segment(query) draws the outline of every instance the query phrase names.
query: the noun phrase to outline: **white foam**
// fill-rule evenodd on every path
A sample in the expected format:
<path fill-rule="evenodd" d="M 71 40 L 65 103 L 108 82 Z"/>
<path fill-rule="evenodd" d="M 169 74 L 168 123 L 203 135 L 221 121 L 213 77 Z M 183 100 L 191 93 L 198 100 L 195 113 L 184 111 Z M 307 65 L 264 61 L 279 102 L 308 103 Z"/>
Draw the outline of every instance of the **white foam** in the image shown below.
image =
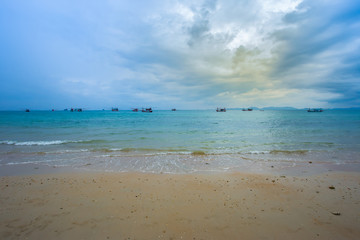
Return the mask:
<path fill-rule="evenodd" d="M 256 154 L 254 155 L 259 154 L 267 154 L 271 152 L 269 151 L 249 151 L 247 152 L 242 152 L 245 154 Z"/>
<path fill-rule="evenodd" d="M 89 152 L 89 150 L 87 149 L 77 149 L 71 150 L 68 149 L 64 150 L 60 150 L 45 152 L 45 154 L 57 154 L 72 153 L 78 153 Z"/>
<path fill-rule="evenodd" d="M 0 141 L 0 144 L 12 145 L 21 146 L 40 146 L 53 145 L 57 145 L 67 143 L 75 143 L 79 141 L 75 141 L 59 140 L 54 140 L 52 141 L 27 141 L 23 142 L 11 141 Z"/>
<path fill-rule="evenodd" d="M 17 165 L 32 164 L 43 164 L 45 163 L 56 162 L 56 160 L 45 160 L 43 161 L 32 161 L 16 162 L 10 162 L 2 164 L 2 166 L 9 165 Z"/>
<path fill-rule="evenodd" d="M 0 141 L 0 144 L 13 145 L 17 142 L 14 141 Z"/>

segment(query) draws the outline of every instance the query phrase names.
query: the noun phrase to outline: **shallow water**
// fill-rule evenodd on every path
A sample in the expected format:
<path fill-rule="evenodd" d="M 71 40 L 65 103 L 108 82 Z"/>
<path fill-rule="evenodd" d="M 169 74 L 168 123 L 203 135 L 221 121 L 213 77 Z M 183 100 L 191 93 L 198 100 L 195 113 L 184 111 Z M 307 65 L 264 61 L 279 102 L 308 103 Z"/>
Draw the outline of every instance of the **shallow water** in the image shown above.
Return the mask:
<path fill-rule="evenodd" d="M 35 163 L 52 166 L 69 166 L 114 171 L 134 171 L 187 173 L 197 171 L 226 171 L 273 165 L 286 166 L 302 165 L 310 161 L 327 164 L 360 164 L 360 111 L 340 110 L 331 110 L 320 113 L 309 113 L 303 110 L 291 111 L 259 111 L 245 112 L 237 110 L 229 110 L 222 114 L 210 109 L 201 111 L 155 111 L 151 113 L 124 111 L 115 112 L 107 111 L 68 112 L 64 111 L 51 112 L 47 111 L 17 112 L 0 112 L 0 166 Z"/>

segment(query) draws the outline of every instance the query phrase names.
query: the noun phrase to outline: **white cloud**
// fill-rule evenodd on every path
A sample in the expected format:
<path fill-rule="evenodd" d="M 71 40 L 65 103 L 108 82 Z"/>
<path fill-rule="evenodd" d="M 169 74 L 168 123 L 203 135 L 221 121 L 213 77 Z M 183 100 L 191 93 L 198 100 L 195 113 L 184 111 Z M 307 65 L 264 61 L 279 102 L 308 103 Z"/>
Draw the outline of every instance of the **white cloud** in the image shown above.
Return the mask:
<path fill-rule="evenodd" d="M 31 78 L 40 79 L 38 85 L 54 87 L 62 94 L 72 96 L 83 96 L 89 103 L 98 102 L 106 104 L 124 103 L 124 107 L 145 102 L 160 106 L 175 104 L 179 107 L 199 106 L 204 108 L 217 106 L 220 102 L 225 106 L 249 105 L 267 106 L 271 105 L 286 106 L 314 105 L 324 107 L 342 99 L 348 104 L 357 104 L 359 71 L 355 69 L 359 61 L 355 54 L 359 51 L 359 21 L 346 14 L 354 3 L 346 1 L 275 0 L 265 1 L 230 0 L 224 1 L 209 0 L 197 1 L 186 0 L 154 1 L 111 1 L 84 3 L 76 3 L 64 0 L 53 3 L 44 0 L 36 4 L 28 3 L 24 9 L 19 5 L 6 15 L 14 18 L 14 31 L 26 27 L 20 38 L 15 34 L 17 43 L 7 45 L 0 50 L 8 50 L 8 45 L 14 48 L 9 57 L 22 59 L 24 50 L 31 52 L 32 66 L 42 72 Z"/>
<path fill-rule="evenodd" d="M 267 89 L 261 90 L 254 88 L 247 92 L 243 93 L 231 92 L 227 92 L 219 93 L 218 96 L 221 100 L 221 102 L 230 103 L 232 107 L 245 107 L 254 106 L 261 107 L 278 106 L 283 107 L 290 106 L 299 108 L 310 107 L 330 107 L 327 101 L 331 100 L 335 100 L 340 98 L 343 96 L 341 94 L 318 91 L 313 89 L 289 89 L 285 88 L 279 89 Z"/>

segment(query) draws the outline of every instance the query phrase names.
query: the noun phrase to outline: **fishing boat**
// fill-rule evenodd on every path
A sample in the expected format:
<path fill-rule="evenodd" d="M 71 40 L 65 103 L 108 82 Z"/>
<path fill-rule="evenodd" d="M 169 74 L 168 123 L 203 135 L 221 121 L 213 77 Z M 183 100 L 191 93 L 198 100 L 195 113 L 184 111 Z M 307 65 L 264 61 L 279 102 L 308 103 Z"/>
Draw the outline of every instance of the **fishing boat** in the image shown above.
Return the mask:
<path fill-rule="evenodd" d="M 138 108 L 132 108 L 133 113 L 134 112 L 138 112 Z"/>
<path fill-rule="evenodd" d="M 30 112 L 30 110 L 28 109 L 26 109 L 25 112 Z"/>
<path fill-rule="evenodd" d="M 242 111 L 253 111 L 253 109 L 251 108 L 243 108 Z"/>
<path fill-rule="evenodd" d="M 310 108 L 306 111 L 309 112 L 323 112 L 323 109 L 319 108 L 315 108 L 311 109 Z"/>
<path fill-rule="evenodd" d="M 226 112 L 226 108 L 218 108 L 217 107 L 216 112 Z"/>
<path fill-rule="evenodd" d="M 142 108 L 142 112 L 147 112 L 152 113 L 152 111 L 153 113 L 152 108 Z"/>
<path fill-rule="evenodd" d="M 112 111 L 119 111 L 118 108 L 112 108 Z"/>
<path fill-rule="evenodd" d="M 175 107 L 174 109 L 173 107 L 172 111 L 176 111 Z"/>

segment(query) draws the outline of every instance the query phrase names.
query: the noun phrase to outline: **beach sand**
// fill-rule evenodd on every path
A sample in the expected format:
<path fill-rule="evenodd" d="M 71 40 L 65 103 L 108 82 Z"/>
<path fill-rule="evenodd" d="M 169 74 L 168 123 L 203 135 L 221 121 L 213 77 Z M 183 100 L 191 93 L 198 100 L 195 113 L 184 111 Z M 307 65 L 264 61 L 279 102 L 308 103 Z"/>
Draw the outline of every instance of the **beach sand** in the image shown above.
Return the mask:
<path fill-rule="evenodd" d="M 359 173 L 330 172 L 326 174 L 300 177 L 237 173 L 191 174 L 187 175 L 173 174 L 117 173 L 54 173 L 46 175 L 0 177 L 0 239 L 360 239 L 360 178 Z"/>

